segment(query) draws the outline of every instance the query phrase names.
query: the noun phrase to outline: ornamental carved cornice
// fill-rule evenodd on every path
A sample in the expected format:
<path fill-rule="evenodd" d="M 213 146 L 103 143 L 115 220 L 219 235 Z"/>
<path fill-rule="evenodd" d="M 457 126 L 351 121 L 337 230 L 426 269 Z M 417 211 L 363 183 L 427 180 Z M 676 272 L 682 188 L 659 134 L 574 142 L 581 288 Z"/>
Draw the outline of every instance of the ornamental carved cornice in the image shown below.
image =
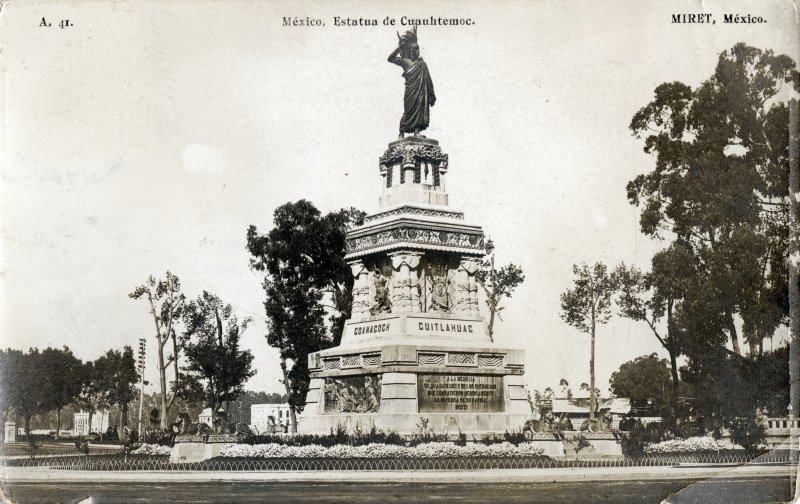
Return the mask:
<path fill-rule="evenodd" d="M 463 220 L 465 215 L 461 212 L 446 210 L 432 209 L 408 206 L 401 207 L 367 216 L 364 222 L 371 222 L 389 217 L 407 214 L 446 218 Z"/>
<path fill-rule="evenodd" d="M 425 145 L 403 144 L 389 147 L 379 159 L 379 164 L 382 170 L 386 170 L 390 166 L 400 163 L 404 166 L 417 167 L 421 162 L 425 161 L 438 166 L 442 169 L 446 169 L 448 162 L 448 155 L 442 152 L 438 145 Z"/>
<path fill-rule="evenodd" d="M 403 225 L 360 236 L 351 237 L 346 240 L 346 253 L 351 254 L 373 249 L 385 247 L 394 244 L 411 244 L 430 245 L 440 249 L 462 249 L 473 250 L 477 253 L 482 254 L 484 246 L 484 236 L 482 231 L 470 232 L 447 231 L 428 228 L 422 226 Z"/>

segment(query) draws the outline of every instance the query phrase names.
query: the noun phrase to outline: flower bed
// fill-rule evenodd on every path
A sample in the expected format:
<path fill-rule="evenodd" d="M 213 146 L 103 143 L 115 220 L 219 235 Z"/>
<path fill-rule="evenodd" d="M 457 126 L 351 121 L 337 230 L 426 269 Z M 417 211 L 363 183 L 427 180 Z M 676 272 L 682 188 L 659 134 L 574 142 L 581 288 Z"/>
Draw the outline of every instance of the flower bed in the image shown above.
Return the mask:
<path fill-rule="evenodd" d="M 362 459 L 412 458 L 428 459 L 432 458 L 511 457 L 542 457 L 543 450 L 528 443 L 513 445 L 507 442 L 489 445 L 477 444 L 462 446 L 444 442 L 433 442 L 410 447 L 375 443 L 361 446 L 338 445 L 327 448 L 320 445 L 290 446 L 275 444 L 252 445 L 234 444 L 222 449 L 219 457 L 269 459 L 275 458 L 284 459 L 332 458 L 341 459 L 357 458 Z"/>
<path fill-rule="evenodd" d="M 727 449 L 727 445 L 707 436 L 705 437 L 693 437 L 685 439 L 676 439 L 665 441 L 645 447 L 645 454 L 682 454 L 693 453 L 716 452 Z"/>
<path fill-rule="evenodd" d="M 142 444 L 140 447 L 130 453 L 137 455 L 148 455 L 152 456 L 161 455 L 170 455 L 171 451 L 171 447 L 167 446 L 151 444 Z"/>

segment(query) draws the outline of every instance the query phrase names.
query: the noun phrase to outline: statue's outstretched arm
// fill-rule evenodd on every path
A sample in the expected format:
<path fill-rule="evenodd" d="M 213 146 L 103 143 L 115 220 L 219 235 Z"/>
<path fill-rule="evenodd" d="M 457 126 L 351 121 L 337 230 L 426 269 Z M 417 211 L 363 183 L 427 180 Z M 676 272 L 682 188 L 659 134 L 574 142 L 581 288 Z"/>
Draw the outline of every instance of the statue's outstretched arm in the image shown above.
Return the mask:
<path fill-rule="evenodd" d="M 398 58 L 399 52 L 400 54 L 401 49 L 402 48 L 398 47 L 390 54 L 388 58 L 388 62 L 395 64 L 402 67 L 404 66 L 402 62 L 402 58 Z"/>

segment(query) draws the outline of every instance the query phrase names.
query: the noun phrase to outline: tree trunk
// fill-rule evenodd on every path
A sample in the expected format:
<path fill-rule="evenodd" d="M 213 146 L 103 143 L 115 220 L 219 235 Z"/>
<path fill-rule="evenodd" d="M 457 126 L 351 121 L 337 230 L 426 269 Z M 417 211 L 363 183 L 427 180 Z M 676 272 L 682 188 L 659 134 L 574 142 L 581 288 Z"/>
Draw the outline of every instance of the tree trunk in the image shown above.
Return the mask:
<path fill-rule="evenodd" d="M 491 282 L 491 291 L 489 307 L 490 316 L 488 326 L 488 334 L 491 342 L 493 342 L 493 326 L 497 304 L 496 291 L 497 293 L 496 283 L 496 279 L 494 259 L 494 255 L 492 253 L 490 270 Z"/>
<path fill-rule="evenodd" d="M 670 412 L 671 418 L 676 418 L 677 412 L 678 389 L 679 381 L 679 377 L 677 363 L 677 356 L 674 350 L 674 343 L 669 350 L 670 357 L 671 373 L 672 382 L 671 385 Z"/>
<path fill-rule="evenodd" d="M 749 350 L 749 355 L 752 357 L 756 357 L 758 350 L 757 333 L 753 330 L 749 330 L 743 329 L 743 335 L 744 341 L 748 344 Z"/>
<path fill-rule="evenodd" d="M 32 415 L 28 413 L 24 415 L 26 437 L 30 437 L 30 420 Z"/>
<path fill-rule="evenodd" d="M 57 427 L 55 436 L 55 440 L 58 441 L 60 438 L 60 425 L 61 427 L 60 417 L 62 408 L 57 408 Z"/>
<path fill-rule="evenodd" d="M 166 386 L 166 376 L 163 352 L 164 347 L 170 335 L 169 330 L 170 325 L 167 326 L 167 332 L 162 337 L 162 333 L 156 309 L 152 299 L 152 295 L 148 293 L 148 298 L 150 303 L 152 316 L 155 324 L 157 344 L 158 366 L 160 382 L 161 398 L 161 429 L 166 430 L 167 411 Z M 176 369 L 176 383 L 177 381 L 177 367 Z M 177 363 L 177 354 L 175 358 Z"/>
<path fill-rule="evenodd" d="M 736 329 L 735 324 L 732 313 L 729 311 L 728 313 L 729 319 L 728 323 L 732 349 L 736 354 L 741 355 L 741 349 L 739 344 L 738 333 Z"/>
<path fill-rule="evenodd" d="M 673 301 L 670 299 L 667 304 L 667 326 L 668 350 L 670 357 L 671 375 L 672 381 L 671 385 L 670 414 L 673 420 L 677 414 L 677 405 L 679 378 L 677 362 L 677 347 L 672 315 Z"/>
<path fill-rule="evenodd" d="M 749 352 L 750 357 L 754 357 L 758 355 L 758 342 L 753 340 L 748 340 Z"/>
<path fill-rule="evenodd" d="M 488 333 L 490 340 L 490 342 L 493 342 L 493 326 L 495 315 L 495 311 L 493 307 L 489 310 Z"/>
<path fill-rule="evenodd" d="M 223 327 L 221 318 L 219 314 L 218 307 L 215 307 L 215 316 L 217 327 L 218 340 L 218 344 L 219 348 L 223 348 Z"/>
<path fill-rule="evenodd" d="M 595 388 L 595 341 L 596 319 L 594 304 L 592 307 L 591 320 L 591 346 L 590 369 L 590 404 L 589 421 L 592 428 L 594 427 L 596 403 Z"/>
<path fill-rule="evenodd" d="M 171 335 L 173 346 L 173 364 L 175 380 L 174 383 L 174 388 L 172 396 L 167 404 L 167 411 L 166 409 L 161 417 L 166 417 L 168 410 L 172 405 L 177 396 L 179 374 L 178 359 L 178 350 L 176 334 L 173 327 L 171 330 Z"/>
<path fill-rule="evenodd" d="M 166 370 L 164 364 L 163 347 L 159 343 L 158 354 L 158 362 L 160 378 L 161 406 L 161 413 L 160 426 L 162 430 L 166 430 L 167 426 L 167 408 L 166 381 Z"/>
<path fill-rule="evenodd" d="M 122 409 L 120 421 L 121 426 L 120 427 L 120 431 L 128 425 L 129 420 L 128 416 L 129 408 L 129 402 L 123 402 L 121 406 L 121 411 Z"/>
<path fill-rule="evenodd" d="M 90 409 L 89 411 L 88 420 L 88 434 L 91 434 L 92 430 L 92 424 L 93 410 Z"/>
<path fill-rule="evenodd" d="M 289 381 L 286 360 L 284 357 L 281 357 L 281 368 L 283 375 L 287 398 L 291 398 L 292 395 L 291 390 L 290 382 Z M 297 423 L 295 407 L 290 402 L 290 430 L 293 434 L 297 432 Z"/>

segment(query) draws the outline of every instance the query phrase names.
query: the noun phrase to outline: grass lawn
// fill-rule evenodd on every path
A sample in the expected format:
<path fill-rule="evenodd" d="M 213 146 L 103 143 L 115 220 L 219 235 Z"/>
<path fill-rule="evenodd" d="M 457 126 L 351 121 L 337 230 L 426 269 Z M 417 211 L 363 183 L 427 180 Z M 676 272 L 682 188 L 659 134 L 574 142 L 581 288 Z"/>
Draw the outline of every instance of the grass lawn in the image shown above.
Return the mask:
<path fill-rule="evenodd" d="M 75 448 L 74 441 L 44 441 L 35 456 L 54 455 L 76 455 L 81 453 Z M 28 456 L 28 442 L 18 442 L 16 443 L 0 444 L 0 456 Z M 120 445 L 106 445 L 90 444 L 90 453 L 96 454 L 109 453 L 114 453 L 120 450 Z"/>

